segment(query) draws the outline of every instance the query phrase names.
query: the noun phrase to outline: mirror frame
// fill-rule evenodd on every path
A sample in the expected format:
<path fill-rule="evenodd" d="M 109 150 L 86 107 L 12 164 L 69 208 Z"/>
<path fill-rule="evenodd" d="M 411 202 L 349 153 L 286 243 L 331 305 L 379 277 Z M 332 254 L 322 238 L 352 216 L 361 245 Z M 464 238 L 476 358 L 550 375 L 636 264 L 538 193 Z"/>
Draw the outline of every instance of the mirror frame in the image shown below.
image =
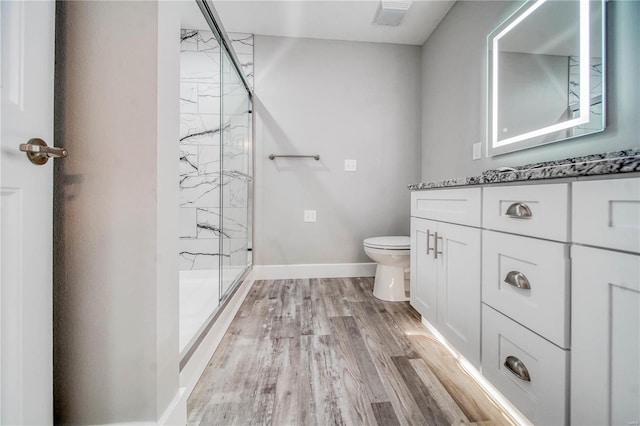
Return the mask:
<path fill-rule="evenodd" d="M 486 141 L 486 152 L 488 157 L 562 141 L 602 131 L 606 128 L 605 111 L 605 90 L 606 86 L 605 59 L 605 24 L 606 20 L 605 9 L 605 0 L 578 0 L 580 13 L 579 20 L 580 42 L 579 50 L 580 54 L 580 101 L 580 116 L 568 120 L 516 135 L 500 140 L 498 128 L 498 97 L 499 77 L 497 71 L 499 54 L 492 54 L 499 51 L 499 40 L 544 4 L 555 0 L 528 0 L 487 36 L 487 67 L 486 94 L 487 98 Z M 601 54 L 602 62 L 602 125 L 600 129 L 577 135 L 560 137 L 556 139 L 540 141 L 539 137 L 576 127 L 590 122 L 591 78 L 590 73 L 591 63 L 590 40 L 592 33 L 590 11 L 595 2 L 601 9 L 600 33 L 602 38 L 602 50 Z"/>

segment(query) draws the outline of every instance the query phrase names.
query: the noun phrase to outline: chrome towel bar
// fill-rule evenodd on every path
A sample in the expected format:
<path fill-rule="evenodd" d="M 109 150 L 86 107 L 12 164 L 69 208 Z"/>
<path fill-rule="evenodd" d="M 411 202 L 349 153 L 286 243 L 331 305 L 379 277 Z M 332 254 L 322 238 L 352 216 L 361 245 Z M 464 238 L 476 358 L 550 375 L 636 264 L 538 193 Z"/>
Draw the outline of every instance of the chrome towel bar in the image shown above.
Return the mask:
<path fill-rule="evenodd" d="M 271 160 L 275 160 L 274 159 L 279 157 L 286 158 L 314 158 L 317 162 L 320 158 L 320 154 L 310 155 L 277 155 L 271 154 L 267 157 Z"/>

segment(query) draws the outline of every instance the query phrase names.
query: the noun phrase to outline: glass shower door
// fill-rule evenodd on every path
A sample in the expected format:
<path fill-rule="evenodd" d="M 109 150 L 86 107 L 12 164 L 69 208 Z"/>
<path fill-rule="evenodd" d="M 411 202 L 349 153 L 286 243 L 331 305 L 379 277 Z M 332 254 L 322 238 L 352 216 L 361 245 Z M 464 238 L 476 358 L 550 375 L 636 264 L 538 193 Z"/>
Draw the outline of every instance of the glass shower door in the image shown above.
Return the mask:
<path fill-rule="evenodd" d="M 179 250 L 180 272 L 179 294 L 181 366 L 185 364 L 211 328 L 224 305 L 223 303 L 251 265 L 252 169 L 251 85 L 253 70 L 253 35 L 244 33 L 228 34 L 221 32 L 209 7 L 211 2 L 186 2 L 192 6 L 183 10 L 182 22 L 189 22 L 189 27 L 181 29 L 180 60 L 180 167 Z"/>
<path fill-rule="evenodd" d="M 181 29 L 180 75 L 180 174 L 179 178 L 180 200 L 179 217 L 180 305 L 180 352 L 185 351 L 199 336 L 219 305 L 220 297 L 220 242 L 222 238 L 219 225 L 221 213 L 220 195 L 221 181 L 220 157 L 221 147 L 221 44 L 211 31 L 192 29 Z"/>
<path fill-rule="evenodd" d="M 227 52 L 223 50 L 222 57 L 222 115 L 223 119 L 221 151 L 222 173 L 222 187 L 220 204 L 222 208 L 221 221 L 221 260 L 220 293 L 222 301 L 228 295 L 237 281 L 250 264 L 251 260 L 249 246 L 250 216 L 249 216 L 251 201 L 250 197 L 252 181 L 251 156 L 251 139 L 252 135 L 251 120 L 251 101 L 242 81 Z"/>

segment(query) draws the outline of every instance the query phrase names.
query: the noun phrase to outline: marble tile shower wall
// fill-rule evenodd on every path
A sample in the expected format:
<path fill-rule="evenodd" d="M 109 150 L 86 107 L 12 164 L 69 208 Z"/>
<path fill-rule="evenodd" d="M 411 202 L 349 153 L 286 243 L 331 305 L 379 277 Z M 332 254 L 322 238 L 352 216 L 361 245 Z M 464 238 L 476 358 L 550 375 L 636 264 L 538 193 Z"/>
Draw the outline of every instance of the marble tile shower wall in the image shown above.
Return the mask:
<path fill-rule="evenodd" d="M 181 36 L 180 105 L 180 157 L 179 161 L 180 205 L 180 270 L 205 270 L 218 269 L 220 255 L 225 265 L 245 265 L 247 245 L 247 180 L 232 171 L 248 172 L 248 153 L 246 142 L 250 127 L 244 88 L 234 81 L 227 59 L 222 63 L 224 100 L 222 130 L 220 125 L 221 103 L 221 80 L 220 47 L 212 33 L 208 31 L 182 30 Z M 249 84 L 253 86 L 253 34 L 229 33 L 232 44 Z M 225 141 L 222 156 L 225 171 L 231 171 L 221 175 L 221 141 Z M 221 206 L 224 212 L 222 229 L 220 225 Z M 222 252 L 220 252 L 220 240 L 222 240 Z M 222 187 L 222 206 L 220 192 Z"/>

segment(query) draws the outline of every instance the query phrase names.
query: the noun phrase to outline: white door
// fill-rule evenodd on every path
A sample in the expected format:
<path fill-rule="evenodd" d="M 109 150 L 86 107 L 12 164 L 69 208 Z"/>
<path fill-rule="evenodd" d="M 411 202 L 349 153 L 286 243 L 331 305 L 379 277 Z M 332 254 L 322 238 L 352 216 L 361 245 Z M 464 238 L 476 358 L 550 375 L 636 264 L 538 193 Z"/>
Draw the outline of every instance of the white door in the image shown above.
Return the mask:
<path fill-rule="evenodd" d="M 52 387 L 52 214 L 53 160 L 41 165 L 32 164 L 18 147 L 33 138 L 41 138 L 51 147 L 53 140 L 54 2 L 4 1 L 0 2 L 1 33 L 0 138 L 0 220 L 1 224 L 0 269 L 0 424 L 51 424 L 53 420 Z"/>

